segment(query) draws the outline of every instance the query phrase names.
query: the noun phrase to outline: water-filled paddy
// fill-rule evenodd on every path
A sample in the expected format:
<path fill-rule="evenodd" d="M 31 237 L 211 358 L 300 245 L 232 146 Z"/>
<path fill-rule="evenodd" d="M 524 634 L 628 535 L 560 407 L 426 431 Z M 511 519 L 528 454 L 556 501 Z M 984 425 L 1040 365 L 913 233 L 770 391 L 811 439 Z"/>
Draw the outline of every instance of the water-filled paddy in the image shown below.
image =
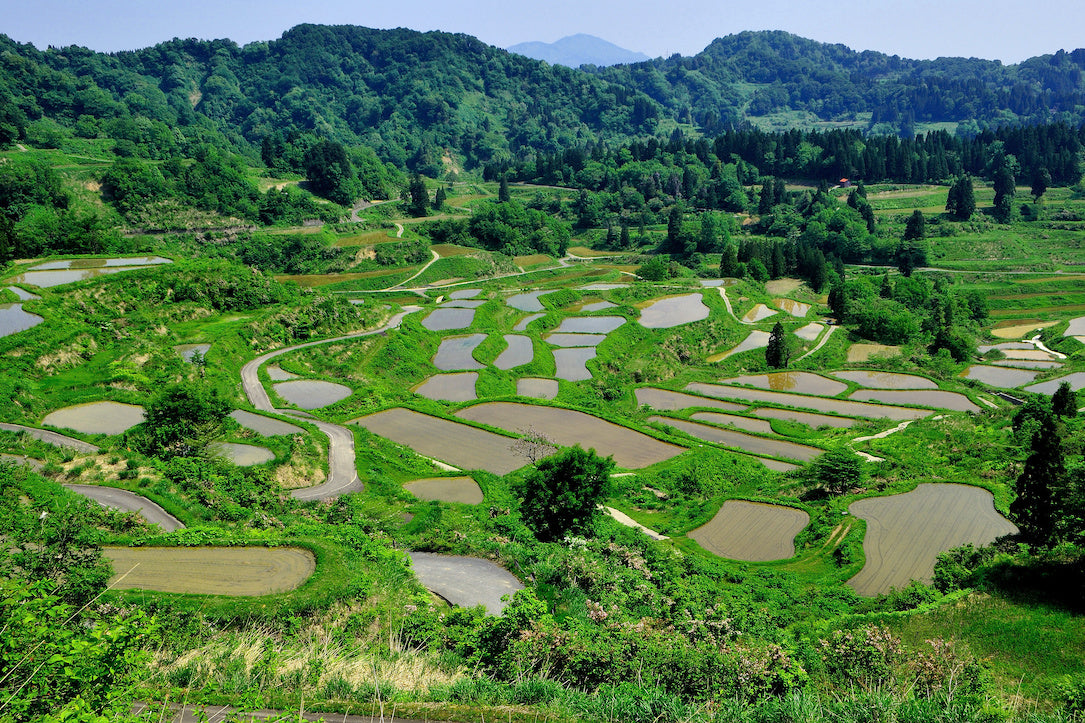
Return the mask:
<path fill-rule="evenodd" d="M 476 309 L 485 304 L 487 300 L 461 300 L 453 299 L 440 304 L 438 308 Z"/>
<path fill-rule="evenodd" d="M 449 298 L 454 300 L 471 299 L 477 296 L 482 290 L 474 287 L 473 289 L 461 289 L 453 291 L 449 294 Z"/>
<path fill-rule="evenodd" d="M 489 615 L 500 615 L 508 603 L 500 598 L 507 596 L 511 597 L 524 586 L 511 573 L 492 562 L 483 559 L 419 552 L 409 552 L 412 566 L 421 583 L 427 588 L 452 604 L 467 607 L 482 604 Z"/>
<path fill-rule="evenodd" d="M 662 411 L 672 411 L 700 407 L 719 409 L 726 411 L 744 411 L 747 406 L 668 390 L 653 388 L 637 388 L 634 393 L 638 407 L 645 406 Z"/>
<path fill-rule="evenodd" d="M 849 512 L 868 523 L 863 545 L 866 563 L 861 571 L 847 583 L 860 595 L 871 596 L 886 593 L 892 588 L 903 588 L 913 579 L 930 582 L 937 555 L 951 548 L 967 544 L 983 546 L 1004 535 L 1015 533 L 1018 529 L 995 510 L 991 493 L 981 488 L 954 484 L 921 484 L 914 490 L 906 494 L 860 500 L 850 505 Z"/>
<path fill-rule="evenodd" d="M 528 325 L 535 320 L 543 317 L 546 313 L 535 313 L 537 314 L 532 314 L 519 321 L 513 328 L 514 331 L 526 331 Z"/>
<path fill-rule="evenodd" d="M 545 310 L 539 298 L 547 293 L 553 293 L 552 289 L 518 294 L 510 297 L 506 300 L 506 304 L 511 307 L 521 311 L 532 312 L 539 312 Z"/>
<path fill-rule="evenodd" d="M 1046 370 L 1061 368 L 1062 364 L 1054 361 L 1006 360 L 997 360 L 988 362 L 995 366 L 1016 368 L 1023 369 Z"/>
<path fill-rule="evenodd" d="M 305 410 L 319 409 L 347 398 L 354 392 L 351 388 L 340 384 L 318 380 L 294 380 L 275 384 L 273 388 L 278 395 L 287 402 Z"/>
<path fill-rule="evenodd" d="M 555 379 L 535 378 L 522 378 L 517 381 L 517 395 L 520 396 L 549 400 L 555 399 L 559 391 L 559 384 Z"/>
<path fill-rule="evenodd" d="M 1068 327 L 1064 332 L 1063 336 L 1080 336 L 1085 335 L 1085 317 L 1079 317 L 1069 321 Z"/>
<path fill-rule="evenodd" d="M 598 316 L 596 317 L 566 317 L 554 332 L 559 333 L 582 334 L 607 334 L 623 325 L 627 320 L 622 316 Z"/>
<path fill-rule="evenodd" d="M 592 347 L 579 347 L 577 348 L 561 348 L 553 351 L 556 369 L 555 376 L 566 381 L 580 381 L 591 379 L 592 375 L 586 366 L 586 362 L 596 357 L 596 349 Z"/>
<path fill-rule="evenodd" d="M 848 386 L 842 383 L 819 375 L 801 371 L 789 371 L 765 374 L 740 376 L 721 380 L 720 384 L 747 385 L 775 391 L 790 391 L 821 396 L 833 396 L 846 390 Z"/>
<path fill-rule="evenodd" d="M 47 415 L 42 421 L 43 425 L 74 430 L 80 433 L 118 435 L 144 421 L 144 410 L 142 406 L 105 401 L 77 405 L 59 409 Z"/>
<path fill-rule="evenodd" d="M 794 538 L 809 522 L 809 515 L 804 511 L 788 507 L 728 499 L 710 522 L 690 532 L 688 536 L 710 552 L 722 557 L 754 562 L 784 559 L 794 556 Z"/>
<path fill-rule="evenodd" d="M 172 260 L 156 256 L 147 256 L 143 257 L 117 258 L 84 258 L 46 262 L 30 267 L 29 270 L 34 271 L 73 269 L 120 268 L 126 267 L 159 265 L 172 263 Z"/>
<path fill-rule="evenodd" d="M 929 410 L 914 409 L 885 405 L 879 405 L 847 400 L 841 400 L 748 388 L 696 383 L 687 384 L 686 390 L 725 399 L 734 399 L 754 403 L 767 403 L 822 412 L 830 412 L 847 416 L 877 419 L 884 418 L 899 421 L 922 418 L 932 414 Z"/>
<path fill-rule="evenodd" d="M 174 349 L 186 362 L 191 363 L 198 353 L 201 357 L 205 357 L 209 350 L 211 345 L 204 343 L 202 344 L 187 344 L 175 346 Z"/>
<path fill-rule="evenodd" d="M 118 547 L 105 547 L 102 552 L 112 565 L 114 573 L 109 586 L 121 589 L 140 589 L 171 593 L 210 594 L 236 596 L 256 596 L 289 591 L 301 585 L 315 571 L 315 559 L 310 551 L 298 548 L 228 547 L 169 548 L 155 547 L 126 548 Z"/>
<path fill-rule="evenodd" d="M 618 305 L 608 301 L 598 301 L 600 302 L 591 303 L 583 305 L 579 310 L 580 312 L 589 313 L 614 308 Z"/>
<path fill-rule="evenodd" d="M 815 341 L 824 330 L 824 326 L 816 322 L 812 322 L 794 331 L 794 335 L 806 341 Z"/>
<path fill-rule="evenodd" d="M 23 301 L 40 299 L 41 297 L 28 291 L 16 286 L 9 286 L 8 289 L 16 295 L 19 299 Z"/>
<path fill-rule="evenodd" d="M 126 259 L 107 259 L 101 258 L 48 262 L 36 265 L 11 280 L 15 283 L 21 283 L 46 288 L 89 279 L 105 274 L 111 274 L 129 270 L 147 268 L 157 265 L 172 263 L 169 259 L 158 257 L 142 257 Z"/>
<path fill-rule="evenodd" d="M 486 338 L 486 334 L 475 334 L 470 336 L 450 337 L 442 340 L 433 359 L 434 366 L 441 371 L 466 370 L 477 370 L 485 367 L 473 358 L 472 353 Z"/>
<path fill-rule="evenodd" d="M 24 311 L 22 303 L 6 303 L 0 305 L 0 337 L 11 335 L 31 328 L 42 322 L 44 317 Z"/>
<path fill-rule="evenodd" d="M 705 319 L 709 316 L 710 310 L 704 303 L 701 293 L 689 294 L 659 299 L 651 302 L 642 308 L 638 322 L 646 328 L 669 328 Z"/>
<path fill-rule="evenodd" d="M 996 325 L 991 331 L 992 337 L 1009 339 L 1018 338 L 1031 333 L 1035 333 L 1043 329 L 1056 324 L 1058 322 L 1041 322 L 1037 321 L 1033 322 L 1003 326 Z"/>
<path fill-rule="evenodd" d="M 512 451 L 515 439 L 463 424 L 400 408 L 394 408 L 356 419 L 350 422 L 397 443 L 411 448 L 421 455 L 446 462 L 462 469 L 482 469 L 498 475 L 504 475 L 527 464 L 527 458 Z"/>
<path fill-rule="evenodd" d="M 903 390 L 918 389 L 938 389 L 937 384 L 933 381 L 924 377 L 914 375 L 867 370 L 859 370 L 855 371 L 845 371 L 831 372 L 832 376 L 851 382 L 866 388 Z"/>
<path fill-rule="evenodd" d="M 641 433 L 578 411 L 551 407 L 501 402 L 477 404 L 459 411 L 456 416 L 511 431 L 526 433 L 530 428 L 539 431 L 558 444 L 568 446 L 579 444 L 586 449 L 593 448 L 602 456 L 613 456 L 618 467 L 637 469 L 669 459 L 685 451 L 682 447 L 662 442 Z"/>
<path fill-rule="evenodd" d="M 544 337 L 547 342 L 552 345 L 562 347 L 592 347 L 597 346 L 603 342 L 606 338 L 606 334 L 584 334 L 554 333 Z"/>
<path fill-rule="evenodd" d="M 963 378 L 975 380 L 990 386 L 1008 389 L 1012 389 L 1032 382 L 1039 372 L 1030 371 L 999 366 L 971 365 L 962 374 Z"/>
<path fill-rule="evenodd" d="M 477 483 L 469 477 L 443 477 L 416 480 L 404 485 L 405 489 L 410 492 L 421 500 L 432 501 L 455 502 L 472 505 L 477 505 L 483 501 L 483 494 Z"/>
<path fill-rule="evenodd" d="M 760 348 L 767 347 L 770 336 L 768 332 L 756 330 L 751 332 L 745 340 L 735 347 L 728 351 L 707 357 L 706 361 L 711 362 L 717 362 L 736 354 Z"/>
<path fill-rule="evenodd" d="M 417 386 L 413 391 L 419 395 L 434 400 L 454 402 L 461 402 L 477 399 L 476 384 L 478 377 L 478 372 L 463 372 L 459 373 L 434 375 Z"/>
<path fill-rule="evenodd" d="M 298 378 L 298 375 L 286 371 L 277 365 L 268 365 L 265 369 L 270 380 L 275 381 L 286 381 Z"/>
<path fill-rule="evenodd" d="M 1054 393 L 1063 382 L 1068 382 L 1072 390 L 1077 391 L 1085 386 L 1085 372 L 1077 372 L 1065 376 L 1035 384 L 1025 388 L 1025 391 L 1049 395 L 1053 395 Z"/>
<path fill-rule="evenodd" d="M 805 317 L 812 305 L 790 299 L 782 298 L 776 298 L 771 301 L 777 308 L 781 309 L 792 316 L 799 318 Z"/>
<path fill-rule="evenodd" d="M 518 335 L 505 335 L 504 340 L 508 346 L 497 358 L 494 363 L 495 367 L 502 370 L 508 370 L 531 362 L 535 356 L 532 342 L 529 337 Z"/>
<path fill-rule="evenodd" d="M 475 310 L 470 308 L 449 308 L 441 307 L 434 310 L 421 321 L 422 326 L 431 331 L 442 331 L 468 328 L 474 322 Z"/>
<path fill-rule="evenodd" d="M 756 305 L 742 317 L 742 321 L 749 323 L 757 322 L 775 315 L 779 313 L 762 303 Z"/>
<path fill-rule="evenodd" d="M 273 460 L 275 456 L 272 451 L 264 447 L 246 444 L 223 442 L 213 442 L 210 446 L 212 452 L 218 454 L 239 466 L 252 466 L 265 463 Z"/>
<path fill-rule="evenodd" d="M 666 417 L 652 416 L 648 421 L 655 422 L 670 426 L 701 440 L 739 449 L 752 454 L 787 458 L 807 462 L 821 454 L 824 450 L 781 440 L 758 437 L 731 430 Z"/>
<path fill-rule="evenodd" d="M 775 419 L 795 422 L 816 428 L 824 426 L 832 428 L 849 428 L 856 423 L 855 419 L 799 411 L 787 409 L 767 408 L 761 408 L 752 410 L 752 414 L 765 419 Z"/>
<path fill-rule="evenodd" d="M 766 420 L 727 414 L 710 412 L 700 412 L 690 415 L 692 420 L 703 422 L 719 426 L 732 426 L 747 431 L 764 434 L 773 434 L 771 424 Z"/>
<path fill-rule="evenodd" d="M 304 430 L 297 426 L 261 415 L 242 410 L 235 410 L 230 415 L 238 424 L 263 436 L 271 436 L 303 434 Z"/>
<path fill-rule="evenodd" d="M 734 278 L 722 278 L 718 279 L 698 279 L 698 281 L 702 287 L 709 288 L 727 287 L 736 285 L 738 283 L 738 279 Z"/>
<path fill-rule="evenodd" d="M 585 291 L 607 291 L 616 289 L 627 288 L 629 284 L 613 283 L 598 283 L 594 284 L 591 284 L 578 287 L 578 290 Z"/>
<path fill-rule="evenodd" d="M 849 398 L 861 401 L 874 401 L 886 403 L 903 403 L 927 406 L 942 409 L 955 411 L 978 412 L 979 408 L 964 395 L 959 393 L 939 390 L 880 390 L 863 389 L 853 393 Z"/>

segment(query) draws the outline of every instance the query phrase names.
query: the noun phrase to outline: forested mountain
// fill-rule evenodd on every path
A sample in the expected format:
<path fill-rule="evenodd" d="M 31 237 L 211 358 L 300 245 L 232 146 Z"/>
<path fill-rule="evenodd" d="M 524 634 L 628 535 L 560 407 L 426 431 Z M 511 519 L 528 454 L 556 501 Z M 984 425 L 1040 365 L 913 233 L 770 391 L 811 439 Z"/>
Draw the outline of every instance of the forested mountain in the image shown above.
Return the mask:
<path fill-rule="evenodd" d="M 552 64 L 559 64 L 574 68 L 587 64 L 603 67 L 618 64 L 626 64 L 646 61 L 650 59 L 647 55 L 622 48 L 595 36 L 584 34 L 576 34 L 562 38 L 554 43 L 532 42 L 521 43 L 508 48 L 509 52 L 515 53 L 539 60 L 544 60 Z"/>

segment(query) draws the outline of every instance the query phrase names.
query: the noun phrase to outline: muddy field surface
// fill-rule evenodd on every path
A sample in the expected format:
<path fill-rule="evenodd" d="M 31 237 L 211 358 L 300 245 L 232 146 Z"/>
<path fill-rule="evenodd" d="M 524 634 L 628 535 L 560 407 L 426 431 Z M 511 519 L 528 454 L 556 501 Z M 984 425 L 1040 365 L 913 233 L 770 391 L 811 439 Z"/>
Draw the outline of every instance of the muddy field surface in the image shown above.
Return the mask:
<path fill-rule="evenodd" d="M 522 365 L 530 363 L 534 357 L 534 351 L 532 342 L 530 338 L 522 335 L 504 335 L 507 346 L 493 363 L 495 367 L 502 370 L 509 370 Z"/>
<path fill-rule="evenodd" d="M 616 466 L 631 469 L 639 469 L 671 458 L 683 452 L 684 448 L 659 441 L 641 433 L 578 411 L 540 406 L 500 402 L 475 405 L 458 412 L 456 416 L 515 432 L 526 433 L 530 428 L 544 434 L 559 445 L 568 446 L 579 444 L 585 449 L 593 448 L 602 456 L 613 455 Z"/>
<path fill-rule="evenodd" d="M 421 500 L 432 501 L 455 502 L 472 505 L 477 505 L 483 501 L 483 494 L 478 484 L 469 477 L 444 477 L 415 480 L 404 485 L 405 489 L 410 492 Z"/>
<path fill-rule="evenodd" d="M 721 380 L 721 384 L 726 384 L 752 386 L 773 391 L 791 391 L 803 394 L 809 394 L 821 396 L 834 396 L 846 390 L 848 385 L 813 373 L 798 371 L 788 371 L 765 374 L 740 376 Z"/>
<path fill-rule="evenodd" d="M 863 545 L 866 561 L 863 569 L 847 583 L 860 595 L 872 596 L 889 592 L 891 588 L 903 588 L 913 579 L 930 583 L 937 555 L 949 549 L 971 543 L 977 546 L 987 545 L 1000 536 L 1017 532 L 1017 528 L 995 510 L 991 493 L 981 488 L 955 484 L 933 484 L 927 483 L 906 494 L 860 500 L 850 505 L 849 512 L 867 523 L 867 530 Z"/>
<path fill-rule="evenodd" d="M 693 420 L 719 426 L 732 426 L 747 431 L 763 434 L 773 434 L 771 424 L 766 420 L 727 414 L 708 412 L 700 412 L 690 415 Z"/>
<path fill-rule="evenodd" d="M 356 419 L 350 422 L 397 443 L 409 447 L 423 456 L 439 460 L 463 469 L 482 469 L 501 476 L 528 464 L 529 459 L 512 451 L 514 439 L 463 424 L 400 408 L 394 408 Z"/>
<path fill-rule="evenodd" d="M 712 396 L 739 400 L 754 403 L 769 403 L 790 407 L 813 410 L 819 412 L 831 412 L 843 415 L 875 419 L 882 418 L 898 421 L 923 418 L 932 414 L 929 410 L 914 409 L 885 405 L 879 405 L 856 401 L 831 399 L 819 397 L 755 389 L 698 383 L 692 383 L 685 388 L 690 391 Z"/>
<path fill-rule="evenodd" d="M 981 410 L 963 394 L 939 390 L 859 390 L 852 394 L 849 398 L 854 400 L 921 405 L 953 411 L 977 412 Z"/>
<path fill-rule="evenodd" d="M 646 328 L 656 329 L 661 328 L 670 328 L 707 318 L 711 311 L 704 303 L 701 293 L 695 293 L 680 296 L 668 297 L 651 302 L 642 308 L 639 323 Z"/>
<path fill-rule="evenodd" d="M 162 592 L 238 596 L 257 596 L 290 591 L 300 586 L 315 571 L 315 559 L 310 551 L 298 548 L 230 547 L 163 548 L 147 547 L 135 548 L 103 547 L 103 553 L 113 566 L 114 574 L 109 583 L 119 589 L 138 589 Z"/>
<path fill-rule="evenodd" d="M 456 402 L 470 401 L 477 399 L 476 384 L 478 377 L 478 372 L 461 372 L 463 373 L 443 374 L 430 377 L 414 389 L 414 393 L 433 400 Z"/>
<path fill-rule="evenodd" d="M 273 388 L 280 397 L 287 402 L 305 410 L 313 410 L 325 407 L 347 398 L 354 392 L 351 388 L 341 384 L 319 380 L 299 380 L 276 383 Z"/>
<path fill-rule="evenodd" d="M 785 559 L 795 555 L 794 538 L 809 522 L 809 515 L 804 511 L 788 507 L 735 500 L 728 500 L 708 524 L 689 532 L 688 536 L 710 552 L 719 556 L 734 559 L 755 562 Z"/>
<path fill-rule="evenodd" d="M 845 371 L 831 372 L 832 376 L 852 382 L 862 387 L 878 389 L 899 390 L 923 389 L 932 390 L 939 388 L 934 381 L 921 376 L 897 373 L 866 370 L 858 370 L 856 371 Z"/>
<path fill-rule="evenodd" d="M 849 428 L 856 423 L 855 419 L 785 409 L 767 408 L 758 408 L 751 413 L 765 419 L 775 419 L 795 422 L 807 425 L 815 429 L 822 426 L 833 428 Z"/>
<path fill-rule="evenodd" d="M 105 401 L 71 406 L 59 409 L 49 414 L 42 420 L 42 424 L 59 428 L 65 428 L 88 434 L 101 433 L 111 435 L 121 434 L 144 420 L 144 410 L 141 406 Z"/>
<path fill-rule="evenodd" d="M 638 406 L 646 406 L 661 411 L 673 411 L 700 407 L 716 409 L 727 411 L 744 411 L 747 407 L 743 405 L 667 390 L 652 388 L 639 388 L 635 390 L 636 401 Z"/>
<path fill-rule="evenodd" d="M 547 400 L 551 400 L 555 398 L 559 391 L 559 384 L 556 380 L 541 378 L 522 378 L 517 381 L 517 395 L 521 396 Z"/>
<path fill-rule="evenodd" d="M 665 417 L 653 416 L 647 421 L 660 423 L 674 428 L 701 440 L 739 449 L 752 454 L 786 458 L 807 462 L 821 454 L 824 450 L 781 440 L 759 437 L 732 430 Z"/>

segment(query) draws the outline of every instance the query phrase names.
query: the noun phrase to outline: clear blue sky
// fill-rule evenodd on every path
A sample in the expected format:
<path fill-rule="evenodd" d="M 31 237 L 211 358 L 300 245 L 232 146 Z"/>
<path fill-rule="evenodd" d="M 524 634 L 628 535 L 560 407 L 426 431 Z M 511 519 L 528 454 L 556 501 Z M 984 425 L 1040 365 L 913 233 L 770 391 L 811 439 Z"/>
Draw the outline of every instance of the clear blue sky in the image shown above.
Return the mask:
<path fill-rule="evenodd" d="M 842 43 L 856 50 L 870 49 L 911 58 L 950 56 L 978 57 L 1012 63 L 1036 55 L 1085 46 L 1085 2 L 1081 0 L 1049 0 L 1026 2 L 1015 0 L 743 0 L 520 0 L 209 0 L 0 0 L 0 31 L 19 42 L 30 42 L 38 47 L 80 45 L 101 51 L 141 48 L 176 37 L 229 38 L 241 44 L 278 38 L 286 29 L 301 23 L 347 24 L 381 28 L 399 27 L 467 33 L 499 48 L 531 40 L 550 42 L 580 32 L 596 35 L 628 49 L 659 56 L 696 54 L 715 38 L 746 30 L 782 29 L 823 42 Z"/>

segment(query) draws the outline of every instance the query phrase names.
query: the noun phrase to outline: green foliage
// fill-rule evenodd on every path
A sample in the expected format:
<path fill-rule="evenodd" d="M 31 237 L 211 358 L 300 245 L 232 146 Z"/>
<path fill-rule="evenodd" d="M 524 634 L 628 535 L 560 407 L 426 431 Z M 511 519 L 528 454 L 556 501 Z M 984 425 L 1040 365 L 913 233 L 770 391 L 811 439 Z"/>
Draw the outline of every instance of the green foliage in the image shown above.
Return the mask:
<path fill-rule="evenodd" d="M 808 464 L 804 472 L 810 483 L 816 485 L 831 495 L 840 495 L 861 487 L 866 476 L 865 461 L 846 448 L 835 448 L 826 451 Z"/>
<path fill-rule="evenodd" d="M 568 534 L 591 534 L 598 515 L 597 505 L 609 494 L 612 459 L 599 457 L 593 450 L 585 450 L 576 446 L 539 461 L 526 477 L 514 485 L 514 492 L 521 498 L 520 517 L 541 541 L 559 540 Z"/>
<path fill-rule="evenodd" d="M 667 255 L 659 254 L 651 257 L 644 263 L 639 266 L 636 273 L 643 279 L 647 281 L 662 281 L 670 277 L 670 263 Z"/>
<path fill-rule="evenodd" d="M 192 384 L 179 384 L 168 387 L 146 405 L 144 426 L 147 451 L 165 458 L 194 456 L 204 453 L 208 444 L 219 436 L 224 421 L 231 410 L 229 403 L 218 396 L 217 390 Z"/>
<path fill-rule="evenodd" d="M 361 191 L 361 187 L 355 174 L 346 150 L 342 144 L 327 140 L 321 140 L 309 148 L 305 154 L 303 161 L 305 172 L 313 192 L 343 206 L 350 206 Z"/>
<path fill-rule="evenodd" d="M 541 253 L 557 258 L 564 257 L 569 241 L 569 228 L 566 224 L 539 211 L 525 207 L 518 201 L 510 201 L 503 203 L 483 203 L 476 207 L 468 224 L 468 232 L 484 248 L 511 256 Z"/>
<path fill-rule="evenodd" d="M 775 322 L 766 347 L 765 356 L 766 364 L 772 369 L 787 368 L 793 352 L 793 348 L 780 322 Z"/>

